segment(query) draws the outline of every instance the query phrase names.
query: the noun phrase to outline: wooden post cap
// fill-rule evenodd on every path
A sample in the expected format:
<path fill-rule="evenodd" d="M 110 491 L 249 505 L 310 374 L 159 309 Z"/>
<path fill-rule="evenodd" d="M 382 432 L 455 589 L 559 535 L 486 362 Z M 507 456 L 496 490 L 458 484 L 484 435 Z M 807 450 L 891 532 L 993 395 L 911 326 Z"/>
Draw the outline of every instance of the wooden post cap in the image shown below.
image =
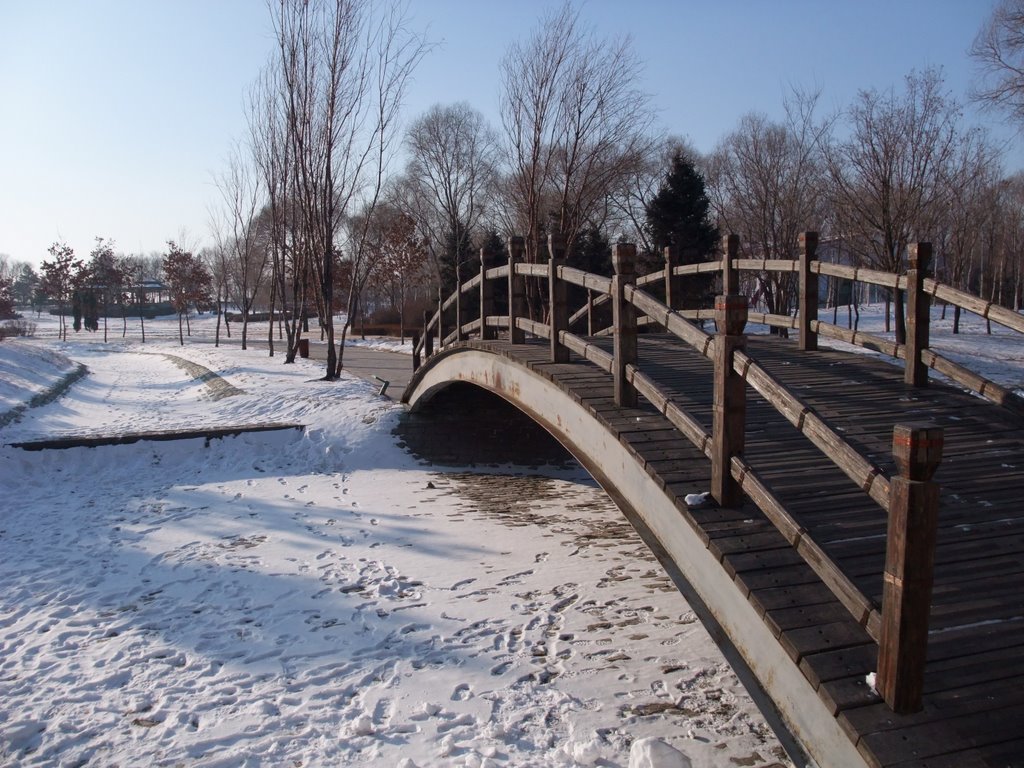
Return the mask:
<path fill-rule="evenodd" d="M 813 253 L 817 248 L 819 237 L 818 232 L 814 231 L 807 231 L 799 234 L 799 244 L 801 249 L 809 253 Z"/>
<path fill-rule="evenodd" d="M 565 252 L 565 237 L 559 232 L 553 232 L 548 235 L 548 245 L 549 255 L 551 259 L 559 259 L 564 258 Z"/>
<path fill-rule="evenodd" d="M 924 426 L 896 425 L 893 434 L 893 455 L 900 473 L 905 478 L 916 481 L 927 481 L 931 479 L 941 461 L 944 442 L 944 433 L 943 428 Z"/>
<path fill-rule="evenodd" d="M 739 335 L 743 333 L 748 317 L 748 297 L 741 295 L 720 295 L 715 298 L 715 320 L 718 331 L 729 335 Z"/>
<path fill-rule="evenodd" d="M 917 242 L 908 245 L 908 260 L 909 268 L 924 271 L 928 269 L 931 261 L 932 253 L 932 244 L 928 242 Z"/>
<path fill-rule="evenodd" d="M 635 244 L 629 243 L 615 243 L 612 247 L 612 263 L 616 275 L 631 275 L 635 274 L 636 260 L 636 248 Z"/>

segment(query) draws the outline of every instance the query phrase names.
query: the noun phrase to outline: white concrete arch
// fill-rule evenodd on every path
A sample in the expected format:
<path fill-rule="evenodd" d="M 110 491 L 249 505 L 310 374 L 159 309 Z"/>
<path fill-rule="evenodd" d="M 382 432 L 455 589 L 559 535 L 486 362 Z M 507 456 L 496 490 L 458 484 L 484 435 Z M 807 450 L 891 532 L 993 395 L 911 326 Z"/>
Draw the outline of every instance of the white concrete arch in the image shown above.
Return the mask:
<path fill-rule="evenodd" d="M 502 397 L 541 425 L 569 450 L 608 493 L 670 572 L 723 649 L 756 699 L 756 686 L 763 688 L 786 729 L 814 761 L 821 765 L 864 768 L 867 764 L 827 706 L 777 640 L 773 632 L 712 553 L 671 498 L 645 468 L 643 459 L 629 449 L 583 405 L 556 384 L 513 358 L 485 349 L 458 345 L 432 356 L 416 374 L 402 399 L 414 409 L 454 382 L 470 383 Z"/>

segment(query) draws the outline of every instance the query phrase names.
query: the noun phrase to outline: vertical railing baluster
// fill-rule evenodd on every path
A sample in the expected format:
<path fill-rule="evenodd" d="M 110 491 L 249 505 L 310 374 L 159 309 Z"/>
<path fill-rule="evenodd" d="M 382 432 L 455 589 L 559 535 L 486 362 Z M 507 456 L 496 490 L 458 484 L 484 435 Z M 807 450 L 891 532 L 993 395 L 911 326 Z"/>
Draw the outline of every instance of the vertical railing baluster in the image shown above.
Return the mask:
<path fill-rule="evenodd" d="M 633 384 L 627 380 L 627 367 L 637 363 L 637 319 L 635 307 L 624 298 L 625 286 L 635 284 L 636 258 L 636 245 L 627 243 L 616 243 L 612 250 L 612 260 L 615 273 L 612 278 L 613 348 L 614 355 L 613 380 L 614 399 L 616 404 L 623 407 L 637 407 L 637 391 Z"/>
<path fill-rule="evenodd" d="M 668 246 L 663 249 L 663 256 L 665 265 L 664 286 L 666 306 L 670 309 L 682 309 L 681 277 L 675 274 L 674 270 L 680 263 L 679 251 L 676 246 Z"/>
<path fill-rule="evenodd" d="M 522 262 L 525 245 L 524 237 L 515 236 L 509 239 L 508 248 L 508 263 L 509 267 L 508 288 L 509 324 L 510 344 L 521 344 L 525 342 L 525 332 L 517 326 L 517 318 L 526 316 L 525 287 L 525 277 L 516 273 L 516 265 Z"/>
<path fill-rule="evenodd" d="M 457 284 L 455 296 L 455 342 L 459 342 L 464 339 L 463 328 L 464 321 L 462 305 L 462 299 L 463 293 L 462 289 L 461 276 L 457 277 Z"/>
<path fill-rule="evenodd" d="M 818 242 L 818 232 L 808 231 L 799 235 L 799 246 L 800 250 L 798 279 L 799 287 L 799 312 L 798 317 L 799 347 L 800 351 L 813 351 L 818 349 L 818 335 L 813 329 L 813 321 L 817 320 L 819 300 L 819 292 L 818 275 L 811 272 L 811 262 L 815 259 Z"/>
<path fill-rule="evenodd" d="M 496 329 L 487 325 L 487 318 L 494 312 L 494 283 L 487 280 L 486 273 L 491 267 L 492 258 L 488 249 L 481 247 L 480 254 L 481 267 L 480 272 L 481 281 L 479 286 L 480 322 L 480 340 L 490 340 L 496 338 Z"/>
<path fill-rule="evenodd" d="M 443 348 L 445 337 L 446 339 L 444 320 L 444 299 L 443 290 L 440 286 L 438 292 L 439 297 L 438 302 L 437 342 L 438 348 L 439 349 Z"/>
<path fill-rule="evenodd" d="M 567 284 L 558 276 L 558 269 L 565 264 L 565 248 L 564 239 L 561 234 L 553 233 L 548 235 L 549 259 L 549 276 L 548 274 L 551 361 L 555 363 L 564 363 L 569 361 L 569 349 L 561 341 L 560 334 L 568 328 Z"/>
<path fill-rule="evenodd" d="M 906 354 L 904 379 L 906 384 L 918 387 L 928 386 L 928 369 L 922 358 L 922 353 L 929 345 L 930 297 L 925 293 L 923 283 L 930 265 L 932 254 L 932 247 L 930 243 L 921 242 L 908 245 L 908 260 L 909 268 L 907 272 L 906 313 L 907 328 L 905 350 Z"/>
<path fill-rule="evenodd" d="M 722 294 L 727 296 L 734 295 L 739 295 L 739 274 L 735 264 L 738 255 L 739 243 L 739 236 L 735 234 L 730 234 L 722 237 L 722 248 L 723 252 L 722 263 Z"/>
<path fill-rule="evenodd" d="M 428 359 L 434 354 L 434 333 L 430 325 L 430 319 L 429 311 L 425 310 L 423 314 L 424 322 L 424 358 Z M 440 315 L 439 317 L 439 328 L 440 326 Z"/>
<path fill-rule="evenodd" d="M 743 453 L 745 446 L 745 424 L 746 402 L 745 381 L 733 370 L 734 352 L 746 348 L 746 338 L 743 334 L 748 315 L 748 302 L 747 297 L 733 294 L 717 296 L 715 303 L 715 319 L 718 331 L 715 338 L 714 359 L 713 425 L 712 446 L 712 495 L 721 507 L 735 507 L 741 504 L 743 493 L 731 474 L 731 459 Z"/>
<path fill-rule="evenodd" d="M 926 663 L 939 503 L 939 485 L 931 480 L 942 458 L 944 436 L 942 428 L 899 425 L 893 431 L 893 453 L 900 474 L 891 478 L 886 559 L 883 581 L 883 600 L 876 689 L 895 713 L 904 714 L 920 711 L 922 704 L 924 672 Z"/>

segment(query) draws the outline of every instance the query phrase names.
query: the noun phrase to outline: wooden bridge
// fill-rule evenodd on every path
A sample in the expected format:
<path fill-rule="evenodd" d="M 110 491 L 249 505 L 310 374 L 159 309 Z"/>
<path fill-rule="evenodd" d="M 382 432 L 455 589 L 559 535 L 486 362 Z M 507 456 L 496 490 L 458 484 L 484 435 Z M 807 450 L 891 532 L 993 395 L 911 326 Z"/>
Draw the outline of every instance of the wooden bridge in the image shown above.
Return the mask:
<path fill-rule="evenodd" d="M 928 347 L 929 303 L 934 296 L 1024 333 L 1024 317 L 928 279 L 928 244 L 912 246 L 908 273 L 896 275 L 817 261 L 815 233 L 803 235 L 800 260 L 742 260 L 734 236 L 724 239 L 721 260 L 679 267 L 670 251 L 663 271 L 635 278 L 633 245 L 614 246 L 612 279 L 566 267 L 560 240 L 549 238 L 549 263 L 524 264 L 522 239 L 512 239 L 508 263 L 493 267 L 482 254 L 482 272 L 458 288 L 425 322 L 414 356 L 415 373 L 403 399 L 415 407 L 458 381 L 481 387 L 511 402 L 560 440 L 605 488 L 683 589 L 711 629 L 767 695 L 784 727 L 820 766 L 1024 766 L 1024 410 L 1019 396 L 943 358 Z M 818 321 L 818 283 L 823 276 L 867 282 L 904 292 L 907 304 L 906 345 Z M 742 272 L 791 271 L 800 285 L 800 311 L 795 317 L 750 312 L 739 286 Z M 702 273 L 720 274 L 722 290 L 713 309 L 677 309 L 683 279 Z M 872 357 L 817 349 L 822 335 L 881 351 L 904 361 L 902 368 Z M 548 323 L 528 320 L 524 301 L 526 280 L 546 281 Z M 794 331 L 798 339 L 742 335 L 748 321 Z M 586 305 L 570 316 L 567 295 L 574 284 Z M 715 503 L 689 506 L 686 497 L 710 489 Z M 959 386 L 928 382 L 928 369 L 939 370 Z M 695 322 L 713 318 L 718 331 L 708 334 Z M 610 310 L 612 325 L 600 329 L 599 315 Z"/>

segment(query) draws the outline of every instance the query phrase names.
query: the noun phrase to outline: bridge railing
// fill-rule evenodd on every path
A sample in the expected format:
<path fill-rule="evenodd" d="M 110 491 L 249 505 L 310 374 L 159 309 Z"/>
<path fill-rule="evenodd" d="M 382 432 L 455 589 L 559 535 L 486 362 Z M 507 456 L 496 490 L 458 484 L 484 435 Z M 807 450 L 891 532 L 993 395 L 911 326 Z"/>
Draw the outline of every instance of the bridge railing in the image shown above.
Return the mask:
<path fill-rule="evenodd" d="M 707 274 L 721 275 L 722 284 L 730 283 L 738 289 L 740 273 L 765 273 L 792 274 L 797 277 L 799 310 L 794 315 L 748 311 L 748 322 L 798 332 L 800 349 L 816 349 L 819 335 L 873 351 L 904 361 L 905 381 L 915 386 L 926 386 L 929 369 L 934 370 L 964 388 L 1014 412 L 1024 414 L 1024 399 L 1013 391 L 942 355 L 929 346 L 930 300 L 937 300 L 1024 335 L 1024 315 L 940 282 L 927 275 L 931 260 L 931 246 L 927 243 L 914 243 L 909 248 L 909 270 L 901 274 L 816 260 L 818 233 L 808 232 L 801 236 L 801 254 L 799 259 L 738 259 L 738 239 L 732 236 L 723 239 L 722 259 L 680 266 L 674 249 L 665 248 L 665 268 L 637 278 L 636 287 L 657 288 L 666 298 L 665 304 L 674 307 L 688 320 L 706 321 L 714 319 L 714 309 L 710 307 L 681 310 L 675 297 L 681 294 L 682 279 Z M 819 281 L 823 277 L 878 287 L 905 296 L 907 331 L 905 344 L 874 334 L 829 323 L 818 318 Z M 570 317 L 570 327 L 575 327 L 585 318 L 592 318 L 596 309 L 609 301 L 608 296 L 595 297 Z M 611 335 L 612 327 L 598 328 L 588 325 L 588 335 Z"/>
<path fill-rule="evenodd" d="M 748 312 L 746 297 L 738 295 L 738 270 L 745 267 L 765 268 L 765 263 L 734 259 L 739 244 L 734 235 L 724 239 L 722 261 L 666 268 L 660 275 L 635 277 L 635 246 L 618 243 L 613 249 L 614 277 L 608 278 L 565 266 L 560 239 L 549 237 L 550 260 L 545 264 L 523 264 L 523 239 L 511 239 L 508 264 L 492 268 L 483 253 L 481 273 L 459 286 L 424 322 L 423 334 L 414 341 L 414 367 L 433 352 L 434 337 L 449 345 L 473 333 L 492 339 L 500 328 L 508 331 L 511 343 L 523 343 L 526 333 L 549 341 L 552 362 L 567 362 L 572 351 L 613 375 L 615 402 L 633 407 L 641 394 L 712 462 L 712 494 L 723 507 L 740 504 L 743 493 L 749 496 L 879 646 L 878 690 L 896 711 L 912 711 L 920 706 L 930 603 L 938 495 L 931 477 L 941 455 L 942 430 L 896 427 L 892 444 L 901 475 L 889 478 L 746 353 L 743 330 L 751 314 L 758 322 L 781 323 L 782 317 Z M 750 385 L 888 514 L 889 528 L 882 608 L 863 594 L 776 496 L 763 478 L 744 458 L 745 388 Z M 638 366 L 636 333 L 643 322 L 659 325 L 710 360 L 714 367 L 714 406 L 711 432 L 684 410 Z M 709 319 L 706 310 L 673 310 L 676 277 L 721 270 L 723 286 L 730 291 L 718 297 L 712 316 L 719 331 L 713 336 L 693 324 L 692 319 Z M 570 324 L 606 301 L 612 304 L 612 353 L 569 330 Z M 548 322 L 539 322 L 525 317 L 525 279 L 546 278 L 548 289 Z M 816 240 L 812 232 L 802 238 L 804 257 L 789 264 L 769 264 L 770 269 L 797 269 L 802 287 L 812 283 L 810 275 L 828 273 L 812 257 Z M 813 349 L 813 335 L 827 324 L 786 316 L 784 322 L 801 330 L 801 347 Z M 587 306 L 570 316 L 566 303 L 568 284 L 587 290 Z M 493 315 L 494 292 L 501 283 L 507 286 L 509 315 Z M 463 296 L 479 292 L 480 315 L 470 320 L 463 316 Z M 663 283 L 667 301 L 663 302 L 641 288 Z M 912 285 L 909 276 L 887 277 L 893 287 Z M 817 307 L 810 288 L 802 306 Z M 447 332 L 447 316 L 454 314 L 451 332 Z"/>

